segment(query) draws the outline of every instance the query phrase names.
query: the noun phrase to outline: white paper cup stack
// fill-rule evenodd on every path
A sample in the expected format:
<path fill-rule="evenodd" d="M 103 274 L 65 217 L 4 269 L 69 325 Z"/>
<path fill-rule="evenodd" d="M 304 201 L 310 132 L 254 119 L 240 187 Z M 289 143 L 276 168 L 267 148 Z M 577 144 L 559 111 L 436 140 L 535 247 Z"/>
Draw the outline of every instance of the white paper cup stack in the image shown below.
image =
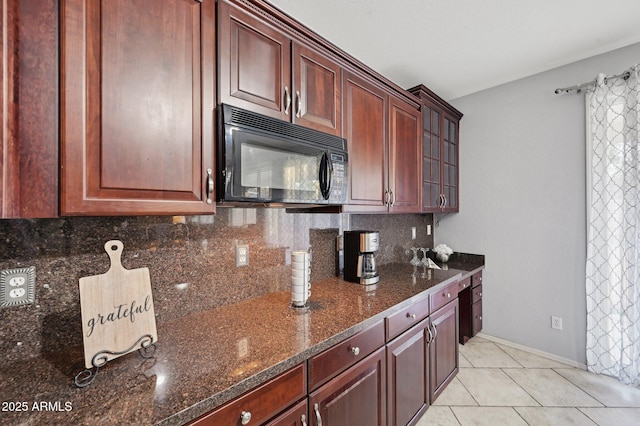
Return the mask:
<path fill-rule="evenodd" d="M 292 281 L 292 285 L 291 289 L 292 295 L 292 305 L 296 307 L 304 307 L 311 294 L 310 285 L 310 254 L 305 251 L 294 251 L 291 255 Z"/>

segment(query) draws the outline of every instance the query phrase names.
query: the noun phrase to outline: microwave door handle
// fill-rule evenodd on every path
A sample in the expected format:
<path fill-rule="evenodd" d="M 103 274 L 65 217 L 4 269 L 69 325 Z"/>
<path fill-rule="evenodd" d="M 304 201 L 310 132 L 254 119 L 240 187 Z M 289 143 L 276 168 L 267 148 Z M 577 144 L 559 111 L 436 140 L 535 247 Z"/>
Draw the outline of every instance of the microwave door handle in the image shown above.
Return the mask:
<path fill-rule="evenodd" d="M 330 194 L 331 184 L 332 169 L 332 165 L 327 153 L 325 152 L 322 156 L 320 163 L 320 169 L 319 173 L 320 187 L 321 193 L 324 199 L 328 200 Z"/>

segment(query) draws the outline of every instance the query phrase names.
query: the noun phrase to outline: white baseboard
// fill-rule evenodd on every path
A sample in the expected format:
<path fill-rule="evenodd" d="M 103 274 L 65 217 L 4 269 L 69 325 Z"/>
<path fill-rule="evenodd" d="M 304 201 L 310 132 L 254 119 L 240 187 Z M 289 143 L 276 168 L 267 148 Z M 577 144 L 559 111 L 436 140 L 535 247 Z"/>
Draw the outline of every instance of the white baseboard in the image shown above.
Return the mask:
<path fill-rule="evenodd" d="M 582 369 L 587 370 L 587 365 L 560 356 L 535 349 L 493 336 L 480 332 L 476 336 L 487 340 L 517 349 L 531 353 L 542 357 L 550 359 L 554 361 L 566 364 L 573 367 Z"/>

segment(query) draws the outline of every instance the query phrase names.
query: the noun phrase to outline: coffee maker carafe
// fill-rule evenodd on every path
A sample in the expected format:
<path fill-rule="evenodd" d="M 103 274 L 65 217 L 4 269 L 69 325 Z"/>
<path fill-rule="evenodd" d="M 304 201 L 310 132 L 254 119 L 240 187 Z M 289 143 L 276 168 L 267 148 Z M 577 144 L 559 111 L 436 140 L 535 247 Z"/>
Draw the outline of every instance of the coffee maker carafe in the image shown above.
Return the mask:
<path fill-rule="evenodd" d="M 379 249 L 379 232 L 375 231 L 364 231 L 344 231 L 344 279 L 348 281 L 364 285 L 376 284 L 379 280 L 379 276 L 376 267 L 375 254 Z"/>

